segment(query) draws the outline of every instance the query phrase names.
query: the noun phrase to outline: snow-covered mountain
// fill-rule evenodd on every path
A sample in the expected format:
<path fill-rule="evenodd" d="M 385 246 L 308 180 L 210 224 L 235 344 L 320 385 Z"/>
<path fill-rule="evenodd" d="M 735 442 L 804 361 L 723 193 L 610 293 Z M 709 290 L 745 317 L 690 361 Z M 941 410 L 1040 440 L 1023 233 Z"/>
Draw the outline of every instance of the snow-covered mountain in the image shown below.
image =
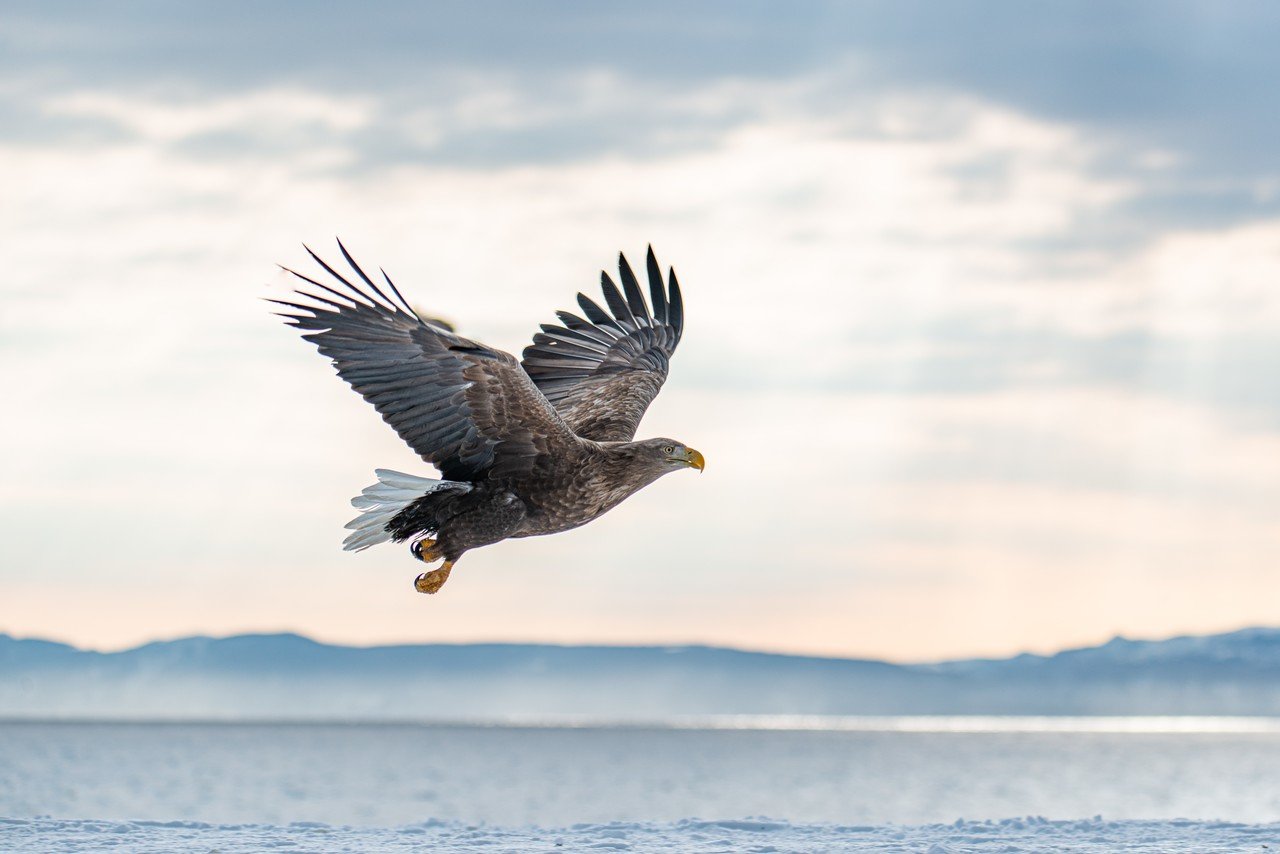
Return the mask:
<path fill-rule="evenodd" d="M 676 715 L 737 714 L 1223 714 L 1280 715 L 1280 629 L 1256 628 L 1226 634 L 1147 641 L 1116 638 L 1101 646 L 994 660 L 976 659 L 924 665 L 899 665 L 877 661 L 794 656 L 697 646 L 625 647 L 500 644 L 429 644 L 359 648 L 324 644 L 293 634 L 189 637 L 107 654 L 43 640 L 17 639 L 0 633 L 0 717 L 384 719 L 446 720 L 578 714 L 623 719 L 653 719 Z"/>

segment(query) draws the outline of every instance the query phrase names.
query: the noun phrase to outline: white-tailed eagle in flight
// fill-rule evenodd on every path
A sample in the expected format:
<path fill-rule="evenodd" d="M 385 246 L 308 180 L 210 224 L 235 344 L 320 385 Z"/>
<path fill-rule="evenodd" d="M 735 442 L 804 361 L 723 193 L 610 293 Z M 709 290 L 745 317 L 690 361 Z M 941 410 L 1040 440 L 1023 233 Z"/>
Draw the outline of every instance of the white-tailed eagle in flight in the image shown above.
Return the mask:
<path fill-rule="evenodd" d="M 376 482 L 351 501 L 361 512 L 350 524 L 344 548 L 357 551 L 387 541 L 409 541 L 412 554 L 424 562 L 444 561 L 439 568 L 418 575 L 414 586 L 422 593 L 437 593 L 464 552 L 506 539 L 556 533 L 586 524 L 663 475 L 685 468 L 704 469 L 703 454 L 671 438 L 633 440 L 643 414 L 662 386 L 683 329 L 683 302 L 674 269 L 664 278 L 651 247 L 646 260 L 650 306 L 626 257 L 619 256 L 620 289 L 606 272 L 600 275 L 607 310 L 580 292 L 577 300 L 585 317 L 557 311 L 561 325 L 543 324 L 521 359 L 460 336 L 443 322 L 419 316 L 383 271 L 384 289 L 364 272 L 339 241 L 339 249 L 351 271 L 340 272 L 307 249 L 322 271 L 309 276 L 287 269 L 299 281 L 280 314 L 333 362 L 339 376 L 363 397 L 422 459 L 439 469 L 439 480 L 379 468 Z"/>

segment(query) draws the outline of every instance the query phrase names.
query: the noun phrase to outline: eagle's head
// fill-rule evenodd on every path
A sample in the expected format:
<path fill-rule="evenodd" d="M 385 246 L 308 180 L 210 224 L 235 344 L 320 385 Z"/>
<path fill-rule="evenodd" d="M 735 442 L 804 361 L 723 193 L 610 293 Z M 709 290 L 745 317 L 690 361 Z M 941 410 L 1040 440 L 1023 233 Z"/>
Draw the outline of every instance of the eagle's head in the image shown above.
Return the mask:
<path fill-rule="evenodd" d="M 704 471 L 705 461 L 701 453 L 675 440 L 661 437 L 643 441 L 635 444 L 637 458 L 644 461 L 650 469 L 660 475 L 682 468 L 695 468 L 700 471 Z"/>

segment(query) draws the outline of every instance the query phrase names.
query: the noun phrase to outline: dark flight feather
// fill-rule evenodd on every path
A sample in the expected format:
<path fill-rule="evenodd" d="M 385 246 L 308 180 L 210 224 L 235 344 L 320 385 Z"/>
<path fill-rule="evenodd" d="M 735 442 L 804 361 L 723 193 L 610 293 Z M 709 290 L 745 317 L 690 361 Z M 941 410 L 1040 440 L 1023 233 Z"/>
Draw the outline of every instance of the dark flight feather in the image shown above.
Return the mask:
<path fill-rule="evenodd" d="M 636 323 L 630 309 L 616 285 L 606 272 L 601 271 L 601 288 L 607 304 L 615 319 L 625 328 L 629 327 L 636 328 Z"/>
<path fill-rule="evenodd" d="M 646 267 L 647 275 L 653 307 L 653 317 L 658 324 L 665 324 L 667 320 L 667 300 L 661 272 L 653 249 L 651 245 L 647 248 L 646 259 Z"/>
<path fill-rule="evenodd" d="M 624 255 L 620 253 L 618 261 L 620 277 L 623 284 L 623 288 L 631 314 L 641 325 L 652 327 L 652 318 L 634 273 Z"/>

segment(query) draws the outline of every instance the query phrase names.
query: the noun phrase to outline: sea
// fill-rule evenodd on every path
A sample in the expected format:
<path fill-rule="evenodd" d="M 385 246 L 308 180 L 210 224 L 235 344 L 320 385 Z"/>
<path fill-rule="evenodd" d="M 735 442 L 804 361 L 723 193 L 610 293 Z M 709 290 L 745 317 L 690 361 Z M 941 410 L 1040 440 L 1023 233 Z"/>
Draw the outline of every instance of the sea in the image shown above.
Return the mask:
<path fill-rule="evenodd" d="M 1280 821 L 1280 718 L 848 718 L 760 716 L 626 722 L 574 719 L 432 723 L 160 722 L 0 721 L 0 817 L 259 823 L 323 822 L 329 825 L 387 826 L 437 820 L 481 825 L 563 827 L 586 823 L 770 817 L 793 822 L 855 824 L 926 824 L 960 819 L 1038 816 L 1050 819 L 1202 819 L 1258 823 Z"/>

